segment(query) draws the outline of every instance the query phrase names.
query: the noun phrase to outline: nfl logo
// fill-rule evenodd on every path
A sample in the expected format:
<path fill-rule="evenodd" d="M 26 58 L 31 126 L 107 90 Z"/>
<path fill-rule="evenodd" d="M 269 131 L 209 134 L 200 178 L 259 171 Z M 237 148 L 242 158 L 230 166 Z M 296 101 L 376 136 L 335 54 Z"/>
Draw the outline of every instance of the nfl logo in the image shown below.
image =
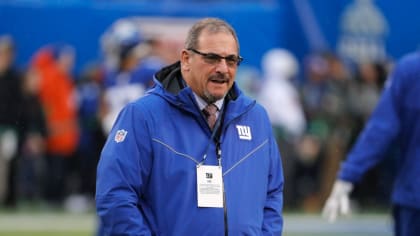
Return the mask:
<path fill-rule="evenodd" d="M 115 142 L 119 143 L 123 141 L 124 141 L 125 138 L 127 134 L 127 131 L 122 129 L 123 130 L 119 130 L 116 132 L 115 139 L 114 137 Z"/>

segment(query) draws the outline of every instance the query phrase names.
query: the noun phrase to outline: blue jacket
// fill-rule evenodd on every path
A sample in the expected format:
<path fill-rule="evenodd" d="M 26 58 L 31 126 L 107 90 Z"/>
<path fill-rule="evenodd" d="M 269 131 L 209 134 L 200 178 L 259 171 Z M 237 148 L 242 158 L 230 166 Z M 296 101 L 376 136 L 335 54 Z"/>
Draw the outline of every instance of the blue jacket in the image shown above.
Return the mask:
<path fill-rule="evenodd" d="M 156 74 L 156 86 L 144 97 L 126 106 L 120 114 L 103 149 L 98 167 L 96 201 L 98 214 L 101 220 L 103 235 L 223 235 L 226 229 L 230 235 L 281 235 L 283 223 L 282 214 L 283 196 L 283 174 L 280 155 L 265 111 L 262 107 L 243 95 L 235 85 L 226 97 L 221 134 L 217 142 L 211 140 L 211 131 L 197 105 L 191 89 L 183 85 L 179 62 L 163 69 Z M 225 196 L 225 208 L 202 208 L 197 206 L 196 167 L 203 159 L 204 154 L 207 154 L 205 165 L 218 165 L 216 154 L 216 142 L 220 144 Z M 249 127 L 249 133 L 239 133 L 240 127 Z"/>
<path fill-rule="evenodd" d="M 396 66 L 392 74 L 388 80 L 380 100 L 377 106 L 352 150 L 343 164 L 339 173 L 339 178 L 352 182 L 356 182 L 360 180 L 365 172 L 384 158 L 386 152 L 391 145 L 397 144 L 401 152 L 398 156 L 397 176 L 394 185 L 392 197 L 393 203 L 415 208 L 420 209 L 420 53 L 414 53 L 403 58 Z"/>

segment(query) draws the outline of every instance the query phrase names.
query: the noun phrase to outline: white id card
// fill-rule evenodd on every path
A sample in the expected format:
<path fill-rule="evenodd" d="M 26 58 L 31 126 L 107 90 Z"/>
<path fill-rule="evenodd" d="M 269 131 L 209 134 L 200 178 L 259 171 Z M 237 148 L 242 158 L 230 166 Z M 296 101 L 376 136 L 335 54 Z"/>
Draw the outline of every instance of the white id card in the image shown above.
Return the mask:
<path fill-rule="evenodd" d="M 197 191 L 198 207 L 210 207 L 223 208 L 223 190 L 222 171 L 222 167 L 218 166 L 201 165 L 197 167 Z"/>

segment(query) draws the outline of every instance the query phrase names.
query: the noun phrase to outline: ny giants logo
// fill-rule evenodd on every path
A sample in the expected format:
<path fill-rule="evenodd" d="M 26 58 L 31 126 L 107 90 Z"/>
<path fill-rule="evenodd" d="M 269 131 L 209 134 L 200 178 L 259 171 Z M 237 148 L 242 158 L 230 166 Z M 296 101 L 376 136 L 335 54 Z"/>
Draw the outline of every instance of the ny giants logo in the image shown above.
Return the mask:
<path fill-rule="evenodd" d="M 245 140 L 250 140 L 252 139 L 251 130 L 249 126 L 237 125 L 236 126 L 238 133 L 239 138 Z"/>

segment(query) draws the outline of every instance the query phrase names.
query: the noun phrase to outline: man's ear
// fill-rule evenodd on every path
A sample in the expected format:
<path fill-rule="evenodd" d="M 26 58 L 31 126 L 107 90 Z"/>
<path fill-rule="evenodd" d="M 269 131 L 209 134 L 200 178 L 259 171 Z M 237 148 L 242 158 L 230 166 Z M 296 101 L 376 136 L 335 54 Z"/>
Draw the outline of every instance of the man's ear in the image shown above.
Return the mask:
<path fill-rule="evenodd" d="M 190 69 L 190 54 L 186 51 L 188 50 L 183 49 L 181 53 L 181 69 L 184 71 L 189 71 Z"/>

